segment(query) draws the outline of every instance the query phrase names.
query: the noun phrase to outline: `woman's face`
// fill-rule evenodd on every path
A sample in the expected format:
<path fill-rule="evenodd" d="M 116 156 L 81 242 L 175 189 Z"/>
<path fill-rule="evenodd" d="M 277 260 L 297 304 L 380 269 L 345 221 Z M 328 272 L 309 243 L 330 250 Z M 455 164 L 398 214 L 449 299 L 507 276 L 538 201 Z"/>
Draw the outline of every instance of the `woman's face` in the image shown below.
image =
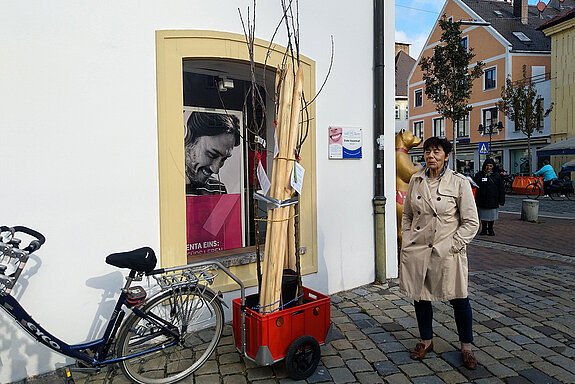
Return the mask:
<path fill-rule="evenodd" d="M 433 146 L 428 148 L 428 149 L 424 151 L 424 158 L 426 165 L 426 167 L 433 171 L 438 171 L 443 169 L 445 162 L 449 159 L 449 155 L 446 155 L 442 147 L 433 147 Z"/>
<path fill-rule="evenodd" d="M 489 163 L 485 165 L 485 170 L 487 171 L 491 171 L 493 168 L 493 164 Z"/>

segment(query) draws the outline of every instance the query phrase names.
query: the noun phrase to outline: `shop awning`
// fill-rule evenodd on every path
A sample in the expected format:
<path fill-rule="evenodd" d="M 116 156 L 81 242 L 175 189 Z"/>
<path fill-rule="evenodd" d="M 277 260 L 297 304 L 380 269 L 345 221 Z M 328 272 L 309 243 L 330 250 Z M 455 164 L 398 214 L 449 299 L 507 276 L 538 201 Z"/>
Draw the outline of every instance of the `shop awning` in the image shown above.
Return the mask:
<path fill-rule="evenodd" d="M 561 171 L 571 172 L 575 172 L 575 160 L 573 160 L 563 164 L 561 168 Z"/>
<path fill-rule="evenodd" d="M 537 151 L 537 155 L 540 156 L 563 155 L 575 155 L 575 137 L 551 144 L 547 145 L 548 146 L 543 147 Z"/>

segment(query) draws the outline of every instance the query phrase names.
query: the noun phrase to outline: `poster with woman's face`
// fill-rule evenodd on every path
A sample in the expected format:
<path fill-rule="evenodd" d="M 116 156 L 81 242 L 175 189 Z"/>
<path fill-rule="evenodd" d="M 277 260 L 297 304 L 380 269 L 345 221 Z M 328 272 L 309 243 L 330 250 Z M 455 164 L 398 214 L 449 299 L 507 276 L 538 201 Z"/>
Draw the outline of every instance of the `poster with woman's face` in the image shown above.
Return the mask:
<path fill-rule="evenodd" d="M 186 207 L 188 250 L 188 255 L 196 255 L 243 247 L 243 202 L 242 198 L 243 184 L 243 149 L 241 135 L 242 114 L 238 111 L 218 111 L 189 107 L 184 108 L 185 135 L 184 143 L 185 155 Z"/>

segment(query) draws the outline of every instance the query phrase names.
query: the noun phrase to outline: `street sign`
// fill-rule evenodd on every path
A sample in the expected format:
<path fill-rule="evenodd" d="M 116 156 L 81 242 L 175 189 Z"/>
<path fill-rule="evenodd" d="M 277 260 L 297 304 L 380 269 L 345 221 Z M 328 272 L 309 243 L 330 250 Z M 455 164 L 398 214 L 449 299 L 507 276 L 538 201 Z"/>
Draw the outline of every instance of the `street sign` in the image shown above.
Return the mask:
<path fill-rule="evenodd" d="M 489 154 L 489 143 L 487 142 L 479 142 L 479 154 L 485 154 L 485 155 Z"/>

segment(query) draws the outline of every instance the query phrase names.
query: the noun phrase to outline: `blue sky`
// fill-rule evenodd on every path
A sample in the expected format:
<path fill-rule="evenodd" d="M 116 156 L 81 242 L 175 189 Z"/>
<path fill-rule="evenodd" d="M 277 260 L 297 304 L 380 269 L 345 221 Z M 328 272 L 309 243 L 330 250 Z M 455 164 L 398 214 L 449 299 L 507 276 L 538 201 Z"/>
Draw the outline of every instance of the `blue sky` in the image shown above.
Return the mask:
<path fill-rule="evenodd" d="M 395 41 L 399 42 L 410 43 L 410 56 L 417 59 L 422 48 L 445 2 L 441 0 L 395 0 Z M 529 4 L 536 5 L 540 0 L 528 0 Z"/>

